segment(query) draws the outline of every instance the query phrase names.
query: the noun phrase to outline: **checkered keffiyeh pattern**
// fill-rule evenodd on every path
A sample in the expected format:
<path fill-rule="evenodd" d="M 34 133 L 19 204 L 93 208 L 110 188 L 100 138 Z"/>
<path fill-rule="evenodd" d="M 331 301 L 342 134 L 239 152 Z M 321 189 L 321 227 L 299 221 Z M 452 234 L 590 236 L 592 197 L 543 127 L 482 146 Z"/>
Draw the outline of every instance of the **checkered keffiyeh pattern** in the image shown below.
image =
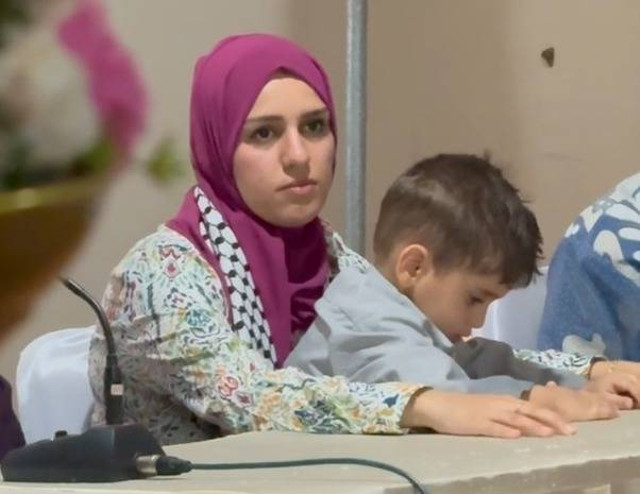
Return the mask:
<path fill-rule="evenodd" d="M 238 333 L 243 340 L 250 342 L 253 348 L 259 351 L 268 359 L 276 364 L 276 352 L 271 337 L 270 327 L 264 313 L 264 308 L 257 290 L 245 255 L 233 231 L 226 223 L 220 213 L 206 196 L 199 188 L 195 188 L 194 192 L 197 205 L 201 215 L 199 226 L 200 232 L 209 248 L 217 258 L 227 286 L 231 305 L 232 329 Z"/>

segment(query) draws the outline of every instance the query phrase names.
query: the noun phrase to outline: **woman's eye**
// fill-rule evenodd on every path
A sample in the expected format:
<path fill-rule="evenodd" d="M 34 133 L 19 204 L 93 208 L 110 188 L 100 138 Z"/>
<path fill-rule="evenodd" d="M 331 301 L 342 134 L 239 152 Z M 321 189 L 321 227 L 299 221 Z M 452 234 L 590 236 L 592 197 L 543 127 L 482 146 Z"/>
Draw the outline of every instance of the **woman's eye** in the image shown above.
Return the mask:
<path fill-rule="evenodd" d="M 260 127 L 252 132 L 250 135 L 250 140 L 257 142 L 265 142 L 271 139 L 275 134 L 270 128 L 266 127 Z"/>
<path fill-rule="evenodd" d="M 303 134 L 313 137 L 317 137 L 324 136 L 328 131 L 329 126 L 327 121 L 323 118 L 318 118 L 305 123 L 303 126 Z"/>

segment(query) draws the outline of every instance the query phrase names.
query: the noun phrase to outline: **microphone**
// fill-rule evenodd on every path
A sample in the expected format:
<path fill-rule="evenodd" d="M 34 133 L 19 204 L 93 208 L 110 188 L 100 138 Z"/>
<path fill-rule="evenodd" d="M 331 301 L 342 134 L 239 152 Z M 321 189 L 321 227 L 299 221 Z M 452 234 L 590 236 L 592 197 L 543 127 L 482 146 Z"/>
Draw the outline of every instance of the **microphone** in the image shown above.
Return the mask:
<path fill-rule="evenodd" d="M 106 421 L 107 425 L 111 425 L 122 424 L 124 419 L 124 400 L 123 402 L 124 389 L 122 375 L 121 371 L 119 367 L 115 343 L 110 325 L 105 313 L 102 307 L 92 295 L 75 281 L 69 278 L 60 277 L 61 282 L 72 292 L 88 304 L 92 309 L 97 317 L 106 341 L 107 353 L 104 374 L 104 380 L 103 393 L 106 412 Z"/>
<path fill-rule="evenodd" d="M 11 451 L 5 456 L 0 466 L 3 481 L 26 482 L 92 483 L 97 482 L 110 482 L 144 478 L 150 476 L 150 472 L 138 458 L 157 457 L 165 457 L 165 453 L 154 437 L 142 425 L 133 424 L 129 425 L 111 425 L 94 427 L 79 435 L 68 435 L 63 431 L 58 432 L 53 440 L 42 440 Z"/>
<path fill-rule="evenodd" d="M 106 340 L 107 354 L 104 377 L 104 398 L 106 409 L 106 426 L 94 427 L 79 435 L 69 435 L 64 431 L 58 431 L 52 440 L 42 440 L 12 451 L 7 454 L 0 465 L 0 470 L 5 481 L 46 482 L 107 482 L 148 477 L 150 472 L 135 461 L 139 457 L 164 457 L 165 453 L 151 433 L 139 424 L 122 425 L 124 420 L 123 383 L 122 374 L 118 364 L 115 342 L 107 317 L 99 303 L 79 283 L 67 278 L 60 278 L 65 286 L 89 305 L 97 316 Z"/>

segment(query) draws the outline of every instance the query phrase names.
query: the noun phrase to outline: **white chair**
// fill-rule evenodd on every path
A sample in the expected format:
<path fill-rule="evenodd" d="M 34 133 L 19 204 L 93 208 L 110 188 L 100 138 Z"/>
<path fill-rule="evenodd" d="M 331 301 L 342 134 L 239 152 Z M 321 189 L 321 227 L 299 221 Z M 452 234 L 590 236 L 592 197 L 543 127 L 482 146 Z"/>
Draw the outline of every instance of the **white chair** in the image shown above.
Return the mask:
<path fill-rule="evenodd" d="M 88 426 L 94 399 L 89 383 L 88 372 L 88 356 L 90 341 L 96 327 L 92 327 L 60 330 L 48 333 L 35 339 L 24 348 L 20 355 L 17 369 L 16 384 L 19 417 L 27 443 L 45 439 L 51 439 L 57 430 L 65 430 L 71 434 L 82 433 Z"/>
<path fill-rule="evenodd" d="M 536 349 L 538 333 L 540 328 L 546 295 L 546 288 L 548 267 L 542 267 L 541 275 L 536 277 L 527 287 L 513 290 L 504 297 L 492 303 L 489 307 L 484 325 L 480 328 L 474 330 L 473 334 L 504 342 L 517 349 Z"/>

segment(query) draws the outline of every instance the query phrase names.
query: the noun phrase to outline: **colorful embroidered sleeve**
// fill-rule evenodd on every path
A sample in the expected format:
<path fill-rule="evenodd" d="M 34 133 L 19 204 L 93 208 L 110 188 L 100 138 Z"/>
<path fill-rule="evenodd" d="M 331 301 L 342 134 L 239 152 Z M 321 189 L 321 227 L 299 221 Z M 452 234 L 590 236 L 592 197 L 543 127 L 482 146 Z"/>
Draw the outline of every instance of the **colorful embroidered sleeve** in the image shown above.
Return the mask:
<path fill-rule="evenodd" d="M 115 270 L 103 301 L 114 329 L 126 384 L 127 417 L 147 425 L 165 444 L 205 438 L 199 422 L 214 424 L 225 434 L 254 430 L 281 430 L 335 433 L 401 433 L 399 422 L 405 405 L 418 386 L 395 383 L 372 385 L 350 383 L 341 377 L 313 378 L 291 368 L 278 370 L 232 331 L 225 316 L 227 309 L 220 282 L 215 273 L 186 239 L 166 228 L 161 228 L 159 232 L 139 242 Z M 102 339 L 97 335 L 91 349 L 90 368 L 93 388 L 97 396 L 101 396 L 101 374 L 104 352 Z"/>
<path fill-rule="evenodd" d="M 588 375 L 593 358 L 592 356 L 573 353 L 569 353 L 553 350 L 547 350 L 543 351 L 522 349 L 514 349 L 514 353 L 517 358 L 535 363 L 548 368 L 571 372 L 585 377 Z"/>

